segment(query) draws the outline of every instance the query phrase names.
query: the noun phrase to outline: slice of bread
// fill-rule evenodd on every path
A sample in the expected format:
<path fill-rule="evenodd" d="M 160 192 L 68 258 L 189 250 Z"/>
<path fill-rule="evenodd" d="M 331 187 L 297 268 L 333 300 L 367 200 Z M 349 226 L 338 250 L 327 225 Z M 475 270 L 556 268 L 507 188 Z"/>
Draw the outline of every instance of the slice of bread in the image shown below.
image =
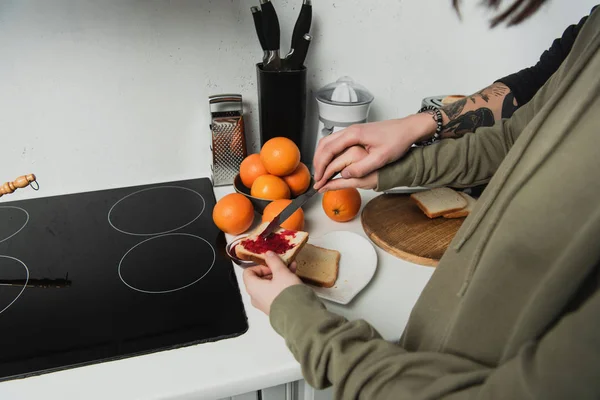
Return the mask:
<path fill-rule="evenodd" d="M 270 222 L 263 223 L 250 233 L 245 240 L 240 242 L 235 248 L 236 256 L 243 260 L 249 260 L 261 264 L 266 265 L 265 256 L 267 250 L 274 250 L 271 246 L 274 244 L 268 239 L 259 238 L 260 233 L 265 229 Z M 282 233 L 293 232 L 293 236 L 284 236 L 293 247 L 278 255 L 286 265 L 289 265 L 295 258 L 307 241 L 309 236 L 307 232 L 286 230 L 280 227 L 272 233 L 281 237 Z M 261 246 L 266 249 L 260 252 L 252 251 L 254 249 L 249 249 L 253 244 L 246 242 L 246 240 L 253 242 L 262 241 Z"/>
<path fill-rule="evenodd" d="M 316 286 L 328 288 L 334 286 L 338 276 L 339 268 L 340 252 L 323 248 L 309 244 L 306 244 L 296 257 L 297 268 L 296 269 L 296 275 L 301 278 L 304 282 L 312 284 Z"/>
<path fill-rule="evenodd" d="M 468 216 L 472 210 L 476 202 L 474 198 L 467 194 L 462 192 L 458 193 L 467 200 L 467 206 L 463 209 L 446 214 L 443 215 L 444 218 L 460 218 Z"/>
<path fill-rule="evenodd" d="M 446 187 L 441 187 L 425 191 L 411 194 L 411 198 L 426 215 L 430 218 L 434 218 L 460 210 L 467 207 L 467 200 L 454 190 Z"/>

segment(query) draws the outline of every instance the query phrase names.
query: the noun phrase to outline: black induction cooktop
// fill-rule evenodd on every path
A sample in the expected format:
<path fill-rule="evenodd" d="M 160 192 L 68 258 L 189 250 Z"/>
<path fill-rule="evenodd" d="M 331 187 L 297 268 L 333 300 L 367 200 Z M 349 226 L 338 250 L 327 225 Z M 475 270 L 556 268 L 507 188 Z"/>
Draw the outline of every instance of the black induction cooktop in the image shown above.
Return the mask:
<path fill-rule="evenodd" d="M 212 215 L 215 199 L 210 179 L 197 179 L 10 202 L 0 201 L 0 381 L 30 375 L 238 336 L 249 328 L 233 266 L 225 252 L 225 237 L 213 223 Z"/>

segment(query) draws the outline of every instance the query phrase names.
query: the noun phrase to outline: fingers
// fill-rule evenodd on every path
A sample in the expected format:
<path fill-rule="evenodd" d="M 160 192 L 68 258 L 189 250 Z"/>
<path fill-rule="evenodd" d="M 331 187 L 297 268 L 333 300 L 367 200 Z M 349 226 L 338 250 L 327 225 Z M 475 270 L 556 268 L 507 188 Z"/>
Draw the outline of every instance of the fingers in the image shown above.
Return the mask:
<path fill-rule="evenodd" d="M 296 261 L 295 261 L 290 264 L 289 269 L 291 272 L 295 274 L 297 269 L 297 265 Z"/>
<path fill-rule="evenodd" d="M 344 152 L 332 160 L 326 168 L 322 179 L 316 183 L 319 185 L 314 187 L 318 188 L 324 185 L 329 177 L 334 175 L 350 166 L 354 163 L 358 162 L 368 156 L 368 154 L 366 150 L 360 146 L 352 146 L 344 151 Z"/>
<path fill-rule="evenodd" d="M 243 280 L 246 285 L 250 284 L 259 280 L 263 279 L 267 276 L 272 274 L 271 270 L 266 266 L 260 265 L 256 265 L 258 266 L 249 267 L 244 270 L 243 275 Z"/>
<path fill-rule="evenodd" d="M 327 191 L 349 188 L 374 189 L 377 185 L 377 174 L 378 173 L 374 172 L 363 178 L 356 178 L 344 179 L 342 178 L 333 180 L 328 183 L 319 190 L 320 193 L 323 193 Z"/>
<path fill-rule="evenodd" d="M 271 251 L 267 251 L 265 259 L 266 259 L 266 263 L 273 275 L 280 274 L 282 271 L 287 270 L 287 267 L 283 262 L 279 256 L 275 253 Z"/>
<path fill-rule="evenodd" d="M 386 161 L 380 154 L 373 152 L 375 153 L 370 153 L 365 157 L 350 164 L 345 168 L 341 172 L 342 177 L 346 179 L 353 178 L 361 178 L 373 172 L 386 165 Z"/>
<path fill-rule="evenodd" d="M 313 164 L 315 168 L 315 173 L 314 177 L 316 181 L 320 181 L 323 179 L 327 179 L 330 177 L 325 175 L 325 170 L 328 164 L 339 154 L 351 146 L 361 144 L 361 128 L 357 125 L 355 125 L 330 135 L 327 137 L 320 140 L 315 153 Z"/>

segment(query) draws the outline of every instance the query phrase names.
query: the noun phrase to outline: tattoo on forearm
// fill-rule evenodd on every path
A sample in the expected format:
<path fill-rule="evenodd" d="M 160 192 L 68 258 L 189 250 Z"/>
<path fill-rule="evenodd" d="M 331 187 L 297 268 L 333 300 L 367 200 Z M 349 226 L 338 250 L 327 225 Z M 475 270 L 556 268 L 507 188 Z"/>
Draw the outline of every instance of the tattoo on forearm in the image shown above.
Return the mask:
<path fill-rule="evenodd" d="M 518 106 L 513 93 L 511 92 L 507 94 L 503 101 L 501 113 L 501 118 L 510 118 L 513 114 L 518 108 Z"/>
<path fill-rule="evenodd" d="M 518 108 L 513 94 L 507 86 L 501 83 L 495 83 L 471 95 L 445 106 L 439 109 L 445 113 L 449 120 L 448 124 L 443 127 L 442 135 L 446 137 L 460 137 L 469 132 L 473 132 L 478 128 L 484 126 L 492 126 L 495 122 L 494 112 L 489 107 L 483 107 L 470 111 L 465 112 L 465 108 L 470 100 L 473 104 L 477 104 L 478 97 L 486 103 L 490 102 L 491 97 L 504 98 L 502 103 L 501 118 L 508 118 Z M 496 107 L 500 100 L 490 105 L 492 108 Z"/>
<path fill-rule="evenodd" d="M 469 111 L 455 119 L 451 120 L 443 129 L 443 133 L 448 133 L 452 134 L 447 136 L 462 137 L 465 133 L 473 132 L 478 128 L 484 126 L 494 126 L 495 120 L 493 113 L 489 108 L 482 107 L 473 111 Z"/>
<path fill-rule="evenodd" d="M 451 120 L 452 120 L 459 116 L 463 110 L 467 102 L 467 98 L 463 98 L 445 106 L 441 108 L 441 112 L 442 111 L 446 114 L 450 121 Z"/>
<path fill-rule="evenodd" d="M 481 97 L 486 103 L 489 102 L 489 96 L 485 93 L 484 93 L 487 88 L 485 88 L 474 94 L 468 97 L 474 104 L 476 103 L 476 99 L 477 97 Z"/>

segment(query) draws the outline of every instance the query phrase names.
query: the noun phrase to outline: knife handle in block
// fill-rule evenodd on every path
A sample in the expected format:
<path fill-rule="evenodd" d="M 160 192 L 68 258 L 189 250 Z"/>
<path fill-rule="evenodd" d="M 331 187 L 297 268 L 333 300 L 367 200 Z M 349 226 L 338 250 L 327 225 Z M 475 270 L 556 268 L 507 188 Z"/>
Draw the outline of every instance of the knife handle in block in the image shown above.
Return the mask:
<path fill-rule="evenodd" d="M 36 181 L 36 178 L 34 174 L 24 175 L 19 177 L 12 182 L 7 182 L 0 186 L 0 197 L 4 196 L 2 195 L 13 193 L 16 189 L 20 188 L 24 188 L 30 185 L 31 183 Z"/>

